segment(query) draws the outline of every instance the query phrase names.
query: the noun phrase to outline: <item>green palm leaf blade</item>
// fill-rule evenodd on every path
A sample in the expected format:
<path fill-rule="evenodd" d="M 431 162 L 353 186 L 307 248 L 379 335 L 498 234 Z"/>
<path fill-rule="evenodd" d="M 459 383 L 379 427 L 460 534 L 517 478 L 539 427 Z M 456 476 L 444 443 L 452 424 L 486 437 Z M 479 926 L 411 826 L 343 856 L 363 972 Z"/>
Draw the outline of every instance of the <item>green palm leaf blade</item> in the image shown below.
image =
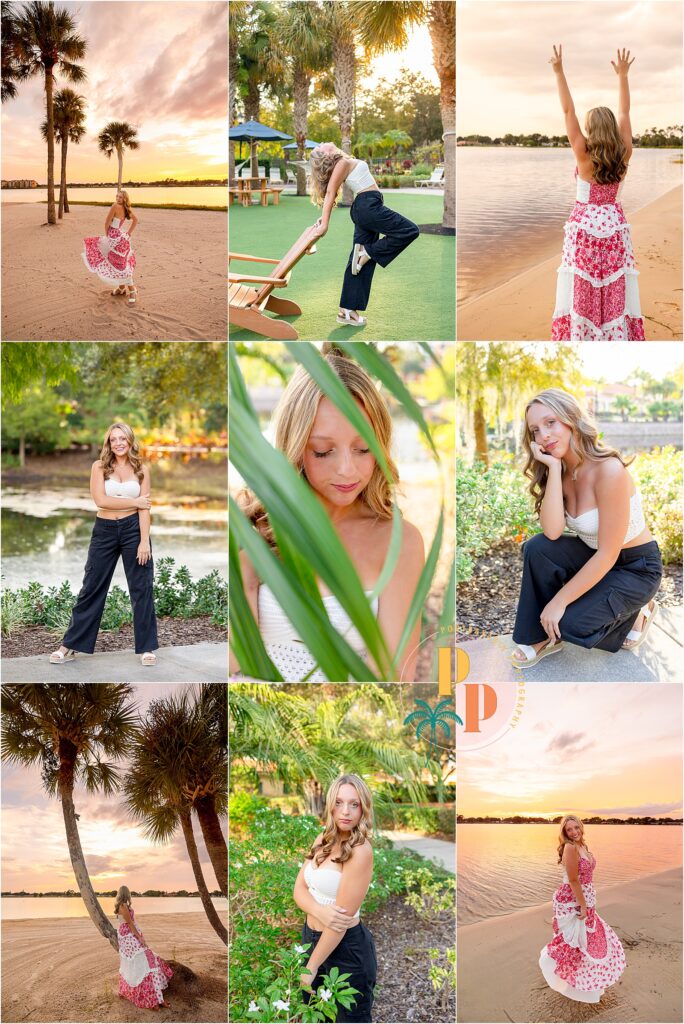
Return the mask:
<path fill-rule="evenodd" d="M 367 679 L 375 678 L 360 657 L 332 626 L 320 601 L 316 602 L 307 594 L 302 592 L 297 579 L 278 559 L 261 536 L 250 525 L 232 498 L 230 502 L 230 528 L 235 531 L 236 539 L 246 551 L 260 579 L 265 579 L 281 606 L 286 609 L 288 617 L 326 676 L 333 681 L 345 681 L 350 673 L 356 678 Z"/>
<path fill-rule="evenodd" d="M 413 595 L 395 657 L 397 661 L 401 656 L 416 621 L 421 612 L 431 585 L 440 551 L 443 533 L 444 521 L 444 511 L 442 507 L 436 532 L 434 537 L 424 566 Z"/>
<path fill-rule="evenodd" d="M 441 361 L 434 351 L 431 345 L 427 342 L 418 342 L 419 347 L 423 350 L 440 371 L 444 379 L 446 380 L 447 376 Z"/>
<path fill-rule="evenodd" d="M 403 537 L 402 517 L 396 501 L 393 505 L 393 520 L 390 541 L 386 558 L 376 584 L 368 598 L 370 602 L 379 597 L 389 582 L 395 570 L 401 550 Z"/>
<path fill-rule="evenodd" d="M 361 342 L 337 342 L 339 346 L 351 356 L 372 376 L 378 378 L 400 403 L 403 410 L 418 427 L 426 439 L 436 459 L 438 456 L 431 433 L 419 405 L 410 393 L 390 363 L 369 344 Z"/>
<path fill-rule="evenodd" d="M 239 558 L 239 550 L 232 531 L 229 531 L 229 563 L 230 585 L 229 593 L 231 632 L 231 646 L 242 670 L 246 675 L 271 681 L 282 681 L 282 678 L 268 656 L 260 632 L 245 594 Z"/>
<path fill-rule="evenodd" d="M 232 343 L 229 347 L 229 387 L 231 400 L 238 402 L 245 411 L 250 414 L 253 420 L 258 423 L 258 417 L 251 402 L 244 380 L 237 361 L 235 347 Z"/>
<path fill-rule="evenodd" d="M 438 631 L 439 637 L 448 637 L 453 636 L 452 630 L 455 620 L 455 559 L 453 557 L 450 568 L 448 582 L 444 596 L 442 610 L 438 625 Z M 438 673 L 438 660 L 439 642 L 437 642 L 433 653 L 432 666 L 432 674 L 435 679 Z"/>
<path fill-rule="evenodd" d="M 290 539 L 287 544 L 305 553 L 312 569 L 325 583 L 342 605 L 360 634 L 376 664 L 387 666 L 391 660 L 385 641 L 352 562 L 322 506 L 282 453 L 271 446 L 262 436 L 258 425 L 238 403 L 232 402 L 230 411 L 231 462 L 267 508 L 272 528 Z M 270 583 L 269 577 L 260 577 L 264 582 Z M 284 608 L 289 618 L 289 610 L 285 603 Z"/>

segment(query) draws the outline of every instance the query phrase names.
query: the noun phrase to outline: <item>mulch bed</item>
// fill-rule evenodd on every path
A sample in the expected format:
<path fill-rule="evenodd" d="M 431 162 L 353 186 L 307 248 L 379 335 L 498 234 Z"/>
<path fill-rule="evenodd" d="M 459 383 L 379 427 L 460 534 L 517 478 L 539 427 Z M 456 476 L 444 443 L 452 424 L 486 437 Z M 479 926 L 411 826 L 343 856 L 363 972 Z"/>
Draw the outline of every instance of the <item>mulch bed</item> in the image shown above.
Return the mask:
<path fill-rule="evenodd" d="M 225 629 L 211 624 L 210 615 L 190 618 L 166 617 L 158 618 L 157 623 L 159 643 L 160 647 L 198 644 L 205 641 L 217 643 L 226 642 L 227 634 Z M 4 637 L 2 641 L 2 656 L 8 658 L 27 657 L 37 655 L 46 655 L 60 647 L 60 638 L 43 627 L 31 626 L 20 630 L 10 637 Z M 128 623 L 115 632 L 99 632 L 96 645 L 96 652 L 120 651 L 135 647 L 133 625 Z"/>
<path fill-rule="evenodd" d="M 457 640 L 464 641 L 482 635 L 493 636 L 513 632 L 517 602 L 522 575 L 522 559 L 519 545 L 509 540 L 493 545 L 488 554 L 478 559 L 471 579 L 457 587 Z M 664 567 L 664 573 L 657 599 L 662 606 L 674 606 L 682 604 L 682 564 L 671 564 Z"/>
<path fill-rule="evenodd" d="M 440 1006 L 440 999 L 433 990 L 428 974 L 431 963 L 428 950 L 436 947 L 443 951 L 455 945 L 455 918 L 453 913 L 443 912 L 435 921 L 423 922 L 413 909 L 405 905 L 401 896 L 391 896 L 381 909 L 364 917 L 364 922 L 373 934 L 378 962 L 378 978 L 373 1009 L 373 1020 L 380 1022 L 454 1022 L 456 1015 L 456 993 L 452 990 L 444 1008 Z M 439 962 L 440 966 L 447 966 L 446 958 L 442 957 Z"/>

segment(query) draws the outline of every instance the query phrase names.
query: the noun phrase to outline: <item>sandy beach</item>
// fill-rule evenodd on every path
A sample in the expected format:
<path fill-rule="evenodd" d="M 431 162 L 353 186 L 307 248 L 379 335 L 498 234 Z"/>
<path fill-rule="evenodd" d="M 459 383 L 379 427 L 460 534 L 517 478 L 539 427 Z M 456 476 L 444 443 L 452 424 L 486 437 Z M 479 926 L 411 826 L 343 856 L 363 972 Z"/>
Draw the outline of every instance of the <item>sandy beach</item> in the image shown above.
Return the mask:
<path fill-rule="evenodd" d="M 125 297 L 112 297 L 111 288 L 87 270 L 82 260 L 83 238 L 102 234 L 107 208 L 75 205 L 57 226 L 46 226 L 47 206 L 33 203 L 3 204 L 2 209 L 2 340 L 225 340 L 227 333 L 226 269 L 227 251 L 227 213 L 210 211 L 139 209 L 139 223 L 131 239 L 137 260 L 135 281 L 139 291 L 136 306 L 128 306 Z"/>
<path fill-rule="evenodd" d="M 151 948 L 172 966 L 174 974 L 164 995 L 171 1006 L 159 1011 L 142 1010 L 118 996 L 118 955 L 100 935 L 89 918 L 63 919 L 36 919 L 2 922 L 2 1022 L 6 1024 L 28 1021 L 123 1022 L 154 1020 L 165 1022 L 225 1022 L 227 1011 L 227 951 L 202 912 L 147 916 L 140 919 L 140 925 Z"/>
<path fill-rule="evenodd" d="M 640 275 L 639 285 L 646 340 L 682 340 L 682 187 L 678 186 L 628 218 L 631 225 L 633 243 Z M 544 259 L 534 267 L 516 275 L 510 280 L 462 304 L 457 311 L 457 336 L 459 340 L 550 340 L 551 325 L 562 239 L 560 224 L 557 241 L 548 241 L 539 249 Z"/>
<path fill-rule="evenodd" d="M 538 965 L 539 952 L 552 936 L 552 903 L 458 928 L 458 1022 L 586 1022 L 682 1022 L 682 877 L 679 868 L 612 886 L 598 886 L 598 912 L 616 931 L 626 951 L 627 967 L 620 981 L 606 992 L 598 1005 L 581 1004 L 555 993 L 546 985 Z"/>

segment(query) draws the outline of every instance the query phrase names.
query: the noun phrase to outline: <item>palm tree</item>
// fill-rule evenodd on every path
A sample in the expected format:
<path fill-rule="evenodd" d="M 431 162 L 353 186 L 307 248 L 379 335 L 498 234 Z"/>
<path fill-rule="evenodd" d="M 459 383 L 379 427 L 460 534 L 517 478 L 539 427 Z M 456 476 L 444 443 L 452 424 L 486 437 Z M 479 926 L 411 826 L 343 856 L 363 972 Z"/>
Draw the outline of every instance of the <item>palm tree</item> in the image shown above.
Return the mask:
<path fill-rule="evenodd" d="M 229 10 L 229 127 L 233 126 L 235 118 L 237 91 L 237 80 L 239 72 L 239 59 L 238 55 L 240 34 L 244 26 L 249 7 L 247 0 L 232 0 Z M 229 181 L 235 177 L 235 154 L 234 143 L 229 143 Z"/>
<path fill-rule="evenodd" d="M 60 220 L 63 216 L 63 212 L 69 212 L 67 196 L 67 149 L 69 140 L 78 145 L 85 133 L 85 99 L 70 89 L 64 88 L 56 93 L 54 99 L 54 123 L 55 137 L 61 144 L 61 162 L 60 191 L 58 215 Z M 41 126 L 42 137 L 47 138 L 48 125 L 46 119 Z"/>
<path fill-rule="evenodd" d="M 57 796 L 61 802 L 70 857 L 76 881 L 87 910 L 99 932 L 118 950 L 117 935 L 99 903 L 91 884 L 81 845 L 74 802 L 74 786 L 81 782 L 89 793 L 102 792 L 108 797 L 119 788 L 120 776 L 115 764 L 101 760 L 103 756 L 118 760 L 127 754 L 133 737 L 136 719 L 136 708 L 132 701 L 133 687 L 127 684 L 105 684 L 67 683 L 61 684 L 6 685 L 2 687 L 2 761 L 24 765 L 39 765 L 44 788 L 50 796 Z"/>
<path fill-rule="evenodd" d="M 221 727 L 217 699 L 203 691 L 192 706 L 188 690 L 178 697 L 172 696 L 151 702 L 145 721 L 140 724 L 124 786 L 127 808 L 134 818 L 143 823 L 145 836 L 155 842 L 166 842 L 173 836 L 179 825 L 183 834 L 201 901 L 210 923 L 223 942 L 227 944 L 227 931 L 214 906 L 202 871 L 192 823 L 192 809 L 196 812 L 205 837 L 206 846 L 222 892 L 227 893 L 227 852 L 218 817 L 227 810 L 227 741 L 225 726 Z"/>
<path fill-rule="evenodd" d="M 110 159 L 115 150 L 118 158 L 118 167 L 117 190 L 122 189 L 123 171 L 123 157 L 124 149 L 135 150 L 139 149 L 139 142 L 137 138 L 137 129 L 126 122 L 110 121 L 98 135 L 98 148 Z"/>
<path fill-rule="evenodd" d="M 259 120 L 262 90 L 266 90 L 277 96 L 281 94 L 287 77 L 287 54 L 279 39 L 277 27 L 278 17 L 274 4 L 267 0 L 256 0 L 251 6 L 248 14 L 249 30 L 244 33 L 239 45 L 238 56 L 239 75 L 243 83 L 242 88 L 245 120 Z M 251 173 L 255 178 L 258 174 L 258 160 L 256 144 L 251 146 Z"/>
<path fill-rule="evenodd" d="M 25 4 L 15 23 L 16 36 L 14 46 L 19 68 L 17 78 L 24 79 L 40 73 L 44 76 L 46 101 L 48 162 L 47 167 L 47 184 L 48 224 L 57 224 L 54 193 L 54 146 L 55 136 L 53 98 L 54 76 L 56 72 L 73 83 L 82 83 L 86 77 L 85 69 L 75 62 L 84 59 L 87 43 L 77 34 L 75 20 L 65 8 L 56 8 L 54 2 L 33 1 Z"/>
<path fill-rule="evenodd" d="M 17 46 L 18 35 L 17 30 L 17 16 L 11 3 L 1 2 L 2 34 L 1 43 L 2 65 L 1 98 L 3 103 L 7 100 L 15 98 L 17 93 L 16 82 L 21 78 L 21 69 Z"/>
<path fill-rule="evenodd" d="M 293 0 L 283 8 L 276 27 L 276 31 L 281 44 L 288 53 L 293 85 L 293 109 L 294 131 L 298 145 L 297 161 L 304 161 L 306 157 L 305 140 L 308 133 L 308 110 L 309 92 L 313 75 L 327 67 L 331 56 L 330 47 L 319 28 L 321 9 L 318 3 L 305 0 Z M 297 195 L 306 195 L 306 173 L 304 167 L 297 165 Z"/>

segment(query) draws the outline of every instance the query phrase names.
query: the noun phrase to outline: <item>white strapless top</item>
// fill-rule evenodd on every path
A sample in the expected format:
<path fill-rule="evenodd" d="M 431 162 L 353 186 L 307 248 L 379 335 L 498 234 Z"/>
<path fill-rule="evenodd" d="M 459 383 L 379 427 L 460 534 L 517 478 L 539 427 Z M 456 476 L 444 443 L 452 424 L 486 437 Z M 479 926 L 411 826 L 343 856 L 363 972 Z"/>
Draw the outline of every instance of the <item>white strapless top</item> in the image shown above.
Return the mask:
<path fill-rule="evenodd" d="M 588 511 L 575 518 L 571 516 L 566 512 L 565 517 L 567 526 L 576 533 L 579 538 L 592 549 L 598 550 L 599 516 L 597 507 Z M 630 516 L 626 534 L 623 545 L 632 540 L 644 530 L 646 525 L 641 500 L 640 494 L 637 490 L 630 498 Z"/>
<path fill-rule="evenodd" d="M 304 879 L 313 898 L 321 905 L 332 905 L 336 902 L 336 898 L 343 872 L 325 866 L 315 867 L 312 860 L 306 860 L 304 871 Z M 359 917 L 359 910 L 352 916 Z"/>
<path fill-rule="evenodd" d="M 139 482 L 136 480 L 122 482 L 109 478 L 105 482 L 105 492 L 108 497 L 131 498 L 135 498 L 140 496 L 141 490 Z"/>
<path fill-rule="evenodd" d="M 120 228 L 120 226 L 124 223 L 124 219 L 114 217 L 111 222 L 111 226 L 115 228 Z"/>
<path fill-rule="evenodd" d="M 360 191 L 373 186 L 376 182 L 365 161 L 357 160 L 356 164 L 347 177 L 346 182 L 350 187 L 355 195 Z"/>

